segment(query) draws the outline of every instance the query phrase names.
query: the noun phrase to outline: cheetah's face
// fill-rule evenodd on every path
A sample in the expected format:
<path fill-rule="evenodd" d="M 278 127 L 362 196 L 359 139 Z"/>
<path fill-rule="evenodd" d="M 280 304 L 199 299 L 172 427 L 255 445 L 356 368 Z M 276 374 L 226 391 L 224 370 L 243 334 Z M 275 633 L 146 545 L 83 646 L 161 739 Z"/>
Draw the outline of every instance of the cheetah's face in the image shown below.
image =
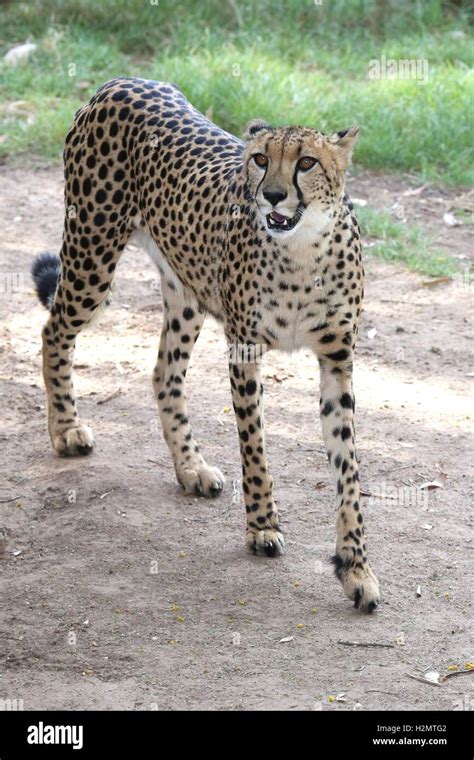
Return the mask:
<path fill-rule="evenodd" d="M 328 137 L 315 130 L 301 127 L 273 128 L 258 119 L 248 124 L 244 135 L 248 141 L 245 153 L 245 164 L 249 187 L 260 214 L 269 232 L 274 236 L 287 237 L 294 234 L 299 230 L 322 232 L 331 222 L 344 189 L 344 176 L 358 133 L 358 127 L 352 127 Z"/>

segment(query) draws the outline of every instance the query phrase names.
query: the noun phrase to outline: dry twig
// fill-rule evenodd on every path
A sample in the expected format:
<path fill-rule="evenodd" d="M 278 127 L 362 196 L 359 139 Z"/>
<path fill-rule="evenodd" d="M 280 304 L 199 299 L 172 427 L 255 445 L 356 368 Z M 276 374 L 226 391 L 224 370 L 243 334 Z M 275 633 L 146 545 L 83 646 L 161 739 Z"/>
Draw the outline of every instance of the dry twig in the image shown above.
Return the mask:
<path fill-rule="evenodd" d="M 370 648 L 372 647 L 387 648 L 395 648 L 395 645 L 390 643 L 381 643 L 373 642 L 375 643 L 367 642 L 356 642 L 341 640 L 336 643 L 346 646 L 362 647 L 366 647 Z"/>
<path fill-rule="evenodd" d="M 121 388 L 120 387 L 108 395 L 102 398 L 97 400 L 97 405 L 100 405 L 105 403 L 115 398 L 122 393 Z"/>

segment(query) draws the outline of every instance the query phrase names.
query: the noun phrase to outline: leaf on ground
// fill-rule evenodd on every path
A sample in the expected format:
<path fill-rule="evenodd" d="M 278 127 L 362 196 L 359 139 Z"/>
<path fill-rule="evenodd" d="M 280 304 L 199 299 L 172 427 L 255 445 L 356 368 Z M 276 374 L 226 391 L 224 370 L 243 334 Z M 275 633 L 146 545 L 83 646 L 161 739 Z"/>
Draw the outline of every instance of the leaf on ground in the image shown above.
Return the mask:
<path fill-rule="evenodd" d="M 416 188 L 411 188 L 407 190 L 402 193 L 402 197 L 412 197 L 420 195 L 429 185 L 428 183 L 423 184 L 423 185 Z"/>
<path fill-rule="evenodd" d="M 435 671 L 429 671 L 424 674 L 424 678 L 429 681 L 435 683 L 439 683 L 440 673 Z"/>
<path fill-rule="evenodd" d="M 438 480 L 434 480 L 432 481 L 428 481 L 423 483 L 419 486 L 420 490 L 432 490 L 440 488 L 444 488 L 444 486 L 442 482 Z"/>
<path fill-rule="evenodd" d="M 462 225 L 462 222 L 458 219 L 456 217 L 453 212 L 447 211 L 449 212 L 445 212 L 443 216 L 443 220 L 446 225 L 450 227 L 454 227 Z"/>

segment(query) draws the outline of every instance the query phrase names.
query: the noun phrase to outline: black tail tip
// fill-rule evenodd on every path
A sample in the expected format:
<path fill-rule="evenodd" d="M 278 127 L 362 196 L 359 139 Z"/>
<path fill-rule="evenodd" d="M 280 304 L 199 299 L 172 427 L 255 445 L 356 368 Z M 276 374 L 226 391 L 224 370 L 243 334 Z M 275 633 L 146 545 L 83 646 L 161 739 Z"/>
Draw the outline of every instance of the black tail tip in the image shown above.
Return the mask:
<path fill-rule="evenodd" d="M 31 273 L 37 295 L 41 303 L 49 310 L 50 310 L 60 276 L 61 270 L 61 264 L 59 256 L 48 252 L 45 252 L 38 255 L 34 260 L 31 269 Z"/>

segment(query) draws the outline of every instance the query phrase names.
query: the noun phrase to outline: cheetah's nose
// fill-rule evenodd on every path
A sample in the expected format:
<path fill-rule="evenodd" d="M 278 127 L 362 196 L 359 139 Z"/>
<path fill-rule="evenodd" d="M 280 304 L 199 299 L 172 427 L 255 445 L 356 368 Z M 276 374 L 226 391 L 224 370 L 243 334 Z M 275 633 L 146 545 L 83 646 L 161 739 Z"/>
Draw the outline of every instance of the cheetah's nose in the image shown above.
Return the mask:
<path fill-rule="evenodd" d="M 276 206 L 280 202 L 287 198 L 287 192 L 279 190 L 263 190 L 263 196 L 271 205 Z"/>

